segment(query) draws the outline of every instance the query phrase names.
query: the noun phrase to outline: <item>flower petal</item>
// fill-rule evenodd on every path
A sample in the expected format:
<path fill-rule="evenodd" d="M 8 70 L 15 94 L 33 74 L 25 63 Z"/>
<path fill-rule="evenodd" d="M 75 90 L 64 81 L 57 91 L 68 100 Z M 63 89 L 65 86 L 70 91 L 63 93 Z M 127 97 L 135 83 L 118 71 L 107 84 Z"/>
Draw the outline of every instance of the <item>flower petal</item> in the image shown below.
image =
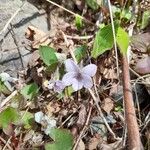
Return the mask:
<path fill-rule="evenodd" d="M 77 65 L 73 60 L 69 59 L 68 58 L 65 62 L 66 71 L 69 72 L 78 72 L 79 71 L 79 67 Z"/>
<path fill-rule="evenodd" d="M 84 87 L 87 88 L 91 88 L 93 86 L 93 82 L 91 77 L 89 75 L 85 75 L 84 73 L 82 81 Z"/>
<path fill-rule="evenodd" d="M 82 69 L 82 71 L 83 73 L 90 76 L 91 77 L 92 77 L 96 74 L 97 68 L 98 67 L 94 64 L 90 64 L 86 66 Z"/>
<path fill-rule="evenodd" d="M 78 91 L 79 90 L 83 87 L 83 83 L 78 81 L 78 80 L 74 78 L 72 81 L 72 86 L 74 90 L 74 91 Z"/>
<path fill-rule="evenodd" d="M 56 81 L 55 82 L 54 87 L 54 91 L 60 93 L 62 92 L 65 87 L 64 83 L 62 81 L 58 80 Z"/>
<path fill-rule="evenodd" d="M 76 74 L 75 72 L 69 72 L 67 73 L 63 76 L 62 81 L 63 82 L 65 86 L 67 86 L 71 85 L 74 78 Z"/>

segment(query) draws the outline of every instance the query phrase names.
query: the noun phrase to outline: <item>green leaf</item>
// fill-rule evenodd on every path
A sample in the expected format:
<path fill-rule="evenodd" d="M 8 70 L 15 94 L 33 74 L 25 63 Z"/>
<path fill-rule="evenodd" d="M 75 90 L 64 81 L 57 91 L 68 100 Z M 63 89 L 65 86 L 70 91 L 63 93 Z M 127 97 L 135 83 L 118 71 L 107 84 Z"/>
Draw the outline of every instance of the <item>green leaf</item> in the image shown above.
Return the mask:
<path fill-rule="evenodd" d="M 141 29 L 145 29 L 143 28 L 147 27 L 150 22 L 150 10 L 146 10 L 148 11 L 144 11 L 142 17 Z"/>
<path fill-rule="evenodd" d="M 124 18 L 128 20 L 131 20 L 132 16 L 131 10 L 130 12 L 129 9 L 123 9 L 121 13 L 121 18 Z"/>
<path fill-rule="evenodd" d="M 71 133 L 66 130 L 62 129 L 51 129 L 51 132 L 50 137 L 55 141 L 52 143 L 47 143 L 45 146 L 45 150 L 71 150 L 73 146 L 73 137 Z"/>
<path fill-rule="evenodd" d="M 5 83 L 1 81 L 1 78 L 0 81 L 0 93 L 3 93 L 7 95 L 11 94 L 11 93 L 8 89 L 4 84 Z"/>
<path fill-rule="evenodd" d="M 76 57 L 78 64 L 82 59 L 82 57 L 83 59 L 86 54 L 86 48 L 88 47 L 84 45 L 76 48 L 74 54 L 75 52 L 75 57 Z"/>
<path fill-rule="evenodd" d="M 129 45 L 129 37 L 127 33 L 126 34 L 125 30 L 120 27 L 119 27 L 117 31 L 117 33 L 116 37 L 118 48 L 119 46 L 120 51 L 122 54 L 126 54 L 127 53 L 127 49 Z"/>
<path fill-rule="evenodd" d="M 94 10 L 96 10 L 100 7 L 98 3 L 98 0 L 86 0 L 87 5 Z M 101 2 L 100 3 L 101 5 Z"/>
<path fill-rule="evenodd" d="M 80 30 L 83 26 L 82 18 L 78 15 L 76 15 L 75 18 L 75 24 L 78 30 Z"/>
<path fill-rule="evenodd" d="M 0 113 L 0 126 L 3 128 L 7 128 L 7 126 L 11 123 L 15 124 L 19 119 L 19 115 L 16 109 L 12 108 L 13 107 L 9 107 L 7 108 L 3 111 Z"/>
<path fill-rule="evenodd" d="M 33 83 L 32 83 L 28 85 L 27 85 L 24 87 L 23 88 L 21 91 L 21 94 L 27 99 L 31 100 L 36 96 L 37 96 L 39 89 L 37 84 Z"/>
<path fill-rule="evenodd" d="M 115 111 L 118 112 L 122 112 L 123 110 L 124 109 L 120 106 L 116 106 L 118 107 L 115 107 Z"/>
<path fill-rule="evenodd" d="M 49 66 L 56 64 L 57 64 L 58 60 L 56 56 L 55 51 L 53 48 L 46 46 L 40 46 L 39 51 L 39 55 L 40 53 L 41 58 L 46 65 Z"/>
<path fill-rule="evenodd" d="M 92 57 L 96 58 L 100 55 L 104 53 L 105 51 L 110 50 L 113 46 L 114 41 L 113 39 L 113 35 L 112 28 L 111 24 L 110 24 L 106 26 L 101 29 L 100 28 L 96 35 L 94 42 L 93 49 L 91 53 Z M 117 29 L 117 26 L 116 27 Z"/>
<path fill-rule="evenodd" d="M 23 125 L 24 123 L 24 128 L 26 129 L 30 129 L 34 121 L 34 117 L 32 113 L 24 111 L 21 111 L 22 120 L 21 118 Z"/>

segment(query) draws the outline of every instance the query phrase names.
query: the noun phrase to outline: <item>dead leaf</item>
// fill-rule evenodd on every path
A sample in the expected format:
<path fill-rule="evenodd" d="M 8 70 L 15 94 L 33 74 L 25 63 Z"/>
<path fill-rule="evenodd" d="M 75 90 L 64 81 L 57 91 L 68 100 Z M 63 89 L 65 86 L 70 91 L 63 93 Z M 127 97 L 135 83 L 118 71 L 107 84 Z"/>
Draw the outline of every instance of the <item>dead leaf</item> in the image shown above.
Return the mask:
<path fill-rule="evenodd" d="M 26 38 L 30 39 L 32 42 L 31 46 L 32 46 L 33 49 L 38 49 L 40 45 L 46 46 L 46 45 L 50 44 L 51 40 L 49 39 L 49 35 L 48 35 L 44 32 L 33 26 L 29 26 L 26 32 L 25 33 Z"/>
<path fill-rule="evenodd" d="M 119 149 L 123 148 L 121 142 L 122 140 L 121 139 L 115 142 L 110 144 L 104 143 L 103 143 L 100 145 L 99 146 L 100 149 L 103 150 L 121 150 Z"/>
<path fill-rule="evenodd" d="M 122 100 L 123 96 L 123 87 L 122 86 L 115 83 L 113 83 L 110 90 L 109 94 L 115 101 Z"/>
<path fill-rule="evenodd" d="M 60 106 L 57 102 L 53 103 L 55 102 L 51 102 L 47 105 L 46 109 L 47 107 L 47 115 L 50 117 L 54 114 L 59 112 L 61 110 Z"/>
<path fill-rule="evenodd" d="M 115 69 L 111 68 L 112 69 L 105 68 L 103 74 L 106 79 L 117 79 L 117 73 L 116 75 Z"/>
<path fill-rule="evenodd" d="M 133 49 L 135 49 L 141 52 L 147 52 L 150 46 L 150 33 L 148 32 L 146 33 L 141 34 L 137 35 L 134 35 L 131 40 L 131 42 Z"/>
<path fill-rule="evenodd" d="M 83 141 L 82 142 L 82 138 L 79 142 L 78 146 L 77 146 L 76 150 L 85 150 L 85 145 Z"/>
<path fill-rule="evenodd" d="M 37 50 L 33 52 L 30 59 L 28 65 L 29 63 L 30 68 L 36 66 L 38 63 L 38 59 L 40 58 L 39 51 Z"/>
<path fill-rule="evenodd" d="M 86 111 L 86 107 L 82 104 L 81 103 L 81 107 L 79 111 L 79 117 L 77 123 L 78 124 L 82 126 L 83 126 L 86 120 L 87 112 Z"/>
<path fill-rule="evenodd" d="M 110 98 L 106 98 L 106 100 L 105 98 L 101 106 L 104 111 L 108 113 L 106 114 L 110 114 L 110 112 L 114 107 L 114 103 Z"/>
<path fill-rule="evenodd" d="M 137 62 L 136 67 L 136 71 L 141 74 L 146 74 L 150 73 L 150 56 L 149 56 L 145 57 L 145 58 L 140 60 L 140 61 Z"/>
<path fill-rule="evenodd" d="M 94 136 L 96 137 L 92 137 L 89 142 L 88 147 L 89 150 L 93 150 L 97 149 L 98 144 L 100 144 L 104 141 L 103 140 L 100 136 Z"/>

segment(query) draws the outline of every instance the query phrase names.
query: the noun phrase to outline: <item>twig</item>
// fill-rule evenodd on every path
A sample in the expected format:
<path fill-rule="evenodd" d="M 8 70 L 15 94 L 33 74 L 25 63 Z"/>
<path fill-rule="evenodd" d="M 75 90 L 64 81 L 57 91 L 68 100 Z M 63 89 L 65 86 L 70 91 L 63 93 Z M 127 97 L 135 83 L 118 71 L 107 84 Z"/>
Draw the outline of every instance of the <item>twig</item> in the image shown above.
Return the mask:
<path fill-rule="evenodd" d="M 115 30 L 113 18 L 112 10 L 110 0 L 108 0 L 108 3 L 110 15 L 111 22 L 113 35 L 114 42 L 114 46 L 116 59 L 117 75 L 118 79 L 119 77 L 119 71 L 118 58 L 117 44 L 116 41 Z"/>
<path fill-rule="evenodd" d="M 25 1 L 16 11 L 8 21 L 4 27 L 0 32 L 0 35 L 7 30 L 7 29 L 9 25 L 19 12 L 25 4 Z"/>
<path fill-rule="evenodd" d="M 54 2 L 50 0 L 45 0 L 48 2 L 62 9 L 71 14 L 75 16 L 78 15 L 79 18 L 84 20 L 89 23 L 95 26 L 95 24 L 83 17 L 78 14 L 75 13 L 69 10 Z"/>
<path fill-rule="evenodd" d="M 7 143 L 0 135 L 0 139 L 5 145 Z M 13 147 L 12 149 L 8 143 L 7 146 L 9 150 L 13 150 Z"/>
<path fill-rule="evenodd" d="M 9 143 L 12 137 L 12 135 L 7 141 L 5 145 L 2 150 L 3 150 L 7 149 L 5 148 L 8 147 L 8 143 Z"/>
<path fill-rule="evenodd" d="M 133 86 L 135 93 L 135 99 L 138 111 L 138 116 L 140 121 L 139 122 L 140 126 L 141 124 L 141 114 L 139 102 L 139 101 L 137 93 L 136 84 L 135 82 Z"/>
<path fill-rule="evenodd" d="M 135 112 L 133 99 L 132 95 L 132 91 L 130 82 L 129 67 L 127 57 L 125 54 L 123 57 L 122 55 L 123 71 L 123 82 L 124 98 L 125 112 L 125 116 L 127 127 L 129 146 L 129 149 L 134 150 L 132 149 L 138 150 L 142 150 L 140 138 L 139 130 Z"/>
<path fill-rule="evenodd" d="M 10 94 L 12 95 L 10 95 L 5 99 L 1 102 L 0 107 L 0 109 L 5 106 L 18 92 L 16 89 L 15 91 Z M 0 111 L 1 111 L 2 110 L 0 110 Z"/>
<path fill-rule="evenodd" d="M 86 130 L 89 123 L 89 120 L 91 115 L 93 104 L 90 103 L 90 107 L 88 112 L 89 112 L 84 126 L 81 132 L 80 133 L 80 134 L 73 148 L 73 150 L 76 150 L 77 147 L 79 142 L 80 141 L 82 136 Z"/>
<path fill-rule="evenodd" d="M 77 63 L 77 61 L 74 54 L 73 49 L 74 48 L 70 46 L 73 46 L 69 43 L 65 34 L 62 30 L 61 32 L 64 38 L 66 44 L 69 49 L 69 51 L 74 61 Z"/>
<path fill-rule="evenodd" d="M 147 127 L 150 122 L 150 113 L 149 111 L 146 117 L 145 116 L 144 124 L 145 124 L 141 131 L 142 133 L 143 131 L 146 127 Z"/>
<path fill-rule="evenodd" d="M 85 40 L 93 38 L 93 35 L 85 36 L 72 36 L 66 35 L 67 38 L 70 39 Z"/>

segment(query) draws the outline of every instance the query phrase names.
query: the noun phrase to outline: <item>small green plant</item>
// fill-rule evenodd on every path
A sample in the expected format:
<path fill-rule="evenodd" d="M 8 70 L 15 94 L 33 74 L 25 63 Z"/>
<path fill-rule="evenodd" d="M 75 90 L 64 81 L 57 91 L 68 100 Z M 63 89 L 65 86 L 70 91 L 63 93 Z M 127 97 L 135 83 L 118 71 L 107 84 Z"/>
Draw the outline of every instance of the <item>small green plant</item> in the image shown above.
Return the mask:
<path fill-rule="evenodd" d="M 111 49 L 113 46 L 114 42 L 113 38 L 113 34 L 111 24 L 108 25 L 103 28 L 101 30 L 100 28 L 96 35 L 94 42 L 93 49 L 91 53 L 92 57 L 96 58 L 102 54 L 106 51 Z M 116 36 L 117 44 L 119 48 L 121 53 L 126 54 L 128 46 L 129 46 L 129 37 L 128 35 L 123 28 L 122 28 L 116 24 L 115 25 L 115 32 Z"/>
<path fill-rule="evenodd" d="M 7 108 L 0 113 L 0 127 L 5 128 L 7 128 L 9 124 L 13 124 L 17 123 L 18 120 L 19 122 L 20 116 L 18 112 L 15 108 L 9 107 Z"/>
<path fill-rule="evenodd" d="M 27 99 L 31 100 L 35 97 L 37 96 L 39 89 L 37 84 L 36 83 L 32 83 L 28 85 L 27 85 L 24 87 L 22 89 L 20 93 Z"/>
<path fill-rule="evenodd" d="M 73 138 L 72 134 L 68 131 L 63 129 L 55 129 L 55 128 L 51 130 L 50 137 L 55 141 L 52 143 L 48 143 L 45 145 L 45 149 L 48 150 L 71 150 L 73 146 Z"/>

